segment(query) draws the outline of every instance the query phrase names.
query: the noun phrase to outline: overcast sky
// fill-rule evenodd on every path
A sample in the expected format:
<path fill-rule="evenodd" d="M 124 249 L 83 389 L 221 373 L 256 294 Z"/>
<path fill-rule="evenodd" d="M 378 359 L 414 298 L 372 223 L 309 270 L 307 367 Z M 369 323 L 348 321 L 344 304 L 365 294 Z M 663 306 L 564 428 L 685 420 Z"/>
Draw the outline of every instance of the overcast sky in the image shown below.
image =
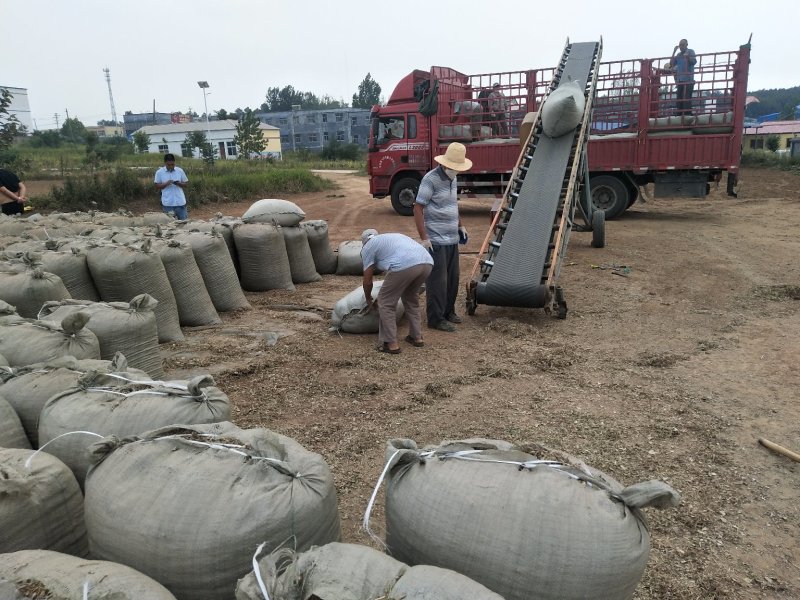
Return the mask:
<path fill-rule="evenodd" d="M 0 38 L 0 85 L 27 88 L 32 115 L 39 130 L 55 127 L 55 112 L 62 123 L 67 112 L 87 125 L 112 117 L 104 68 L 109 67 L 116 114 L 120 121 L 125 111 L 148 112 L 155 106 L 158 112 L 204 111 L 204 97 L 197 80 L 209 81 L 208 112 L 260 106 L 268 88 L 286 86 L 349 101 L 368 71 L 388 98 L 398 80 L 413 69 L 427 69 L 432 65 L 449 66 L 466 73 L 484 73 L 554 66 L 568 37 L 575 42 L 604 39 L 603 61 L 665 57 L 683 36 L 697 53 L 735 50 L 753 34 L 749 90 L 799 86 L 797 22 L 797 0 L 770 0 L 760 3 L 732 0 L 726 3 L 599 0 L 473 2 L 462 0 L 402 0 L 390 3 L 377 0 L 343 0 L 339 2 L 305 0 L 0 0 L 5 33 Z"/>

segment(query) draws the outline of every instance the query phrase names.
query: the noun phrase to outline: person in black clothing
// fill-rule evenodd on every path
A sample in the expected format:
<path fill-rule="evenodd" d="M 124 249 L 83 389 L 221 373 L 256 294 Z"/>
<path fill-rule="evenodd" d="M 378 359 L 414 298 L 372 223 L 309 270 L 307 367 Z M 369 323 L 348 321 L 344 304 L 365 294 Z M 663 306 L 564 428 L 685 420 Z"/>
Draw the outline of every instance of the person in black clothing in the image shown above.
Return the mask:
<path fill-rule="evenodd" d="M 0 169 L 0 204 L 2 209 L 2 213 L 7 215 L 22 214 L 24 208 L 23 204 L 27 201 L 25 184 L 11 171 Z"/>

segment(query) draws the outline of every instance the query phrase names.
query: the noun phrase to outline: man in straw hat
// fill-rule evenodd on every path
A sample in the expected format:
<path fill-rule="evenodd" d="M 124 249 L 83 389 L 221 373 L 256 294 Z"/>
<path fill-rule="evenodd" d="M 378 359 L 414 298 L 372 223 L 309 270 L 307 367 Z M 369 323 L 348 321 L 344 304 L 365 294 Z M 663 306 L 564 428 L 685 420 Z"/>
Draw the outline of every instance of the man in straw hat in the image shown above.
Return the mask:
<path fill-rule="evenodd" d="M 466 244 L 467 232 L 461 222 L 457 201 L 457 173 L 469 170 L 472 166 L 472 161 L 466 158 L 466 148 L 462 143 L 454 142 L 449 145 L 445 154 L 433 158 L 440 165 L 426 174 L 421 181 L 414 206 L 414 219 L 422 244 L 432 253 L 434 264 L 426 283 L 427 324 L 429 328 L 452 332 L 456 330 L 454 326 L 462 321 L 455 311 L 459 282 L 459 241 Z"/>
<path fill-rule="evenodd" d="M 390 233 L 380 234 L 374 229 L 367 229 L 362 234 L 363 289 L 368 308 L 372 308 L 373 275 L 378 271 L 387 273 L 375 302 L 379 312 L 379 343 L 378 350 L 391 354 L 401 353 L 397 338 L 396 308 L 398 299 L 402 299 L 409 326 L 409 333 L 404 340 L 416 347 L 424 346 L 421 328 L 421 317 L 419 303 L 419 291 L 432 269 L 433 259 L 423 246 L 409 237 L 399 233 Z"/>

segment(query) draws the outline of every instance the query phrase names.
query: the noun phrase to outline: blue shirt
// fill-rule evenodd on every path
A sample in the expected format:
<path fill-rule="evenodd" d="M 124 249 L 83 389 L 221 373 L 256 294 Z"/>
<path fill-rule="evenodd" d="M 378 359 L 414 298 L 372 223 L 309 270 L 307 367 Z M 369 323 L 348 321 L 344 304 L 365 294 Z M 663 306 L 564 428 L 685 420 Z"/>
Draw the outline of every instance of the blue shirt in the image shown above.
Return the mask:
<path fill-rule="evenodd" d="M 672 64 L 675 71 L 675 78 L 676 82 L 690 82 L 694 81 L 694 69 L 696 62 L 695 52 L 691 49 L 688 49 L 684 52 L 680 52 L 672 58 Z"/>
<path fill-rule="evenodd" d="M 422 264 L 433 264 L 433 259 L 429 251 L 420 244 L 404 234 L 396 233 L 386 233 L 377 235 L 369 239 L 362 249 L 361 253 L 364 270 L 374 265 L 376 270 L 384 272 L 398 272 Z"/>
<path fill-rule="evenodd" d="M 161 201 L 163 206 L 184 206 L 186 201 L 183 189 L 176 185 L 171 184 L 161 190 Z M 180 167 L 175 166 L 173 171 L 168 171 L 165 165 L 157 170 L 155 176 L 154 183 L 159 184 L 169 181 L 179 181 L 184 183 L 189 182 L 185 173 Z"/>
<path fill-rule="evenodd" d="M 451 180 L 445 173 L 443 168 L 439 166 L 426 174 L 421 181 L 415 202 L 423 207 L 424 224 L 428 237 L 433 245 L 455 245 L 459 242 L 458 234 L 459 212 L 457 202 L 457 182 L 455 177 Z"/>

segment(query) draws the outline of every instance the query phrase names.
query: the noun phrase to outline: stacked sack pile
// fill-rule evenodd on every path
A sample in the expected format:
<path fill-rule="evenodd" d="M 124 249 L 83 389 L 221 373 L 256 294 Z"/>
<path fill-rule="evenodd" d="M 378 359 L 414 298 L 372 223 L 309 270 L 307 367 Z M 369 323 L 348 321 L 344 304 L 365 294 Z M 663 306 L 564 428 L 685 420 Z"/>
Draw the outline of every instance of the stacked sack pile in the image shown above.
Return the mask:
<path fill-rule="evenodd" d="M 55 215 L 46 220 L 0 219 L 0 241 L 7 257 L 0 270 L 0 556 L 0 598 L 230 600 L 306 600 L 313 598 L 360 600 L 562 600 L 631 598 L 647 564 L 651 539 L 643 509 L 676 507 L 680 496 L 663 482 L 647 481 L 628 486 L 562 452 L 492 440 L 469 439 L 422 447 L 407 438 L 388 441 L 385 466 L 364 514 L 367 531 L 380 486 L 385 482 L 385 540 L 374 537 L 392 556 L 364 546 L 342 543 L 336 493 L 331 471 L 324 459 L 293 440 L 267 428 L 242 429 L 233 423 L 229 399 L 208 374 L 185 380 L 165 380 L 157 344 L 182 339 L 181 325 L 219 323 L 219 313 L 248 307 L 244 289 L 287 289 L 337 271 L 361 274 L 360 242 L 344 242 L 337 255 L 330 250 L 325 222 L 303 222 L 302 211 L 277 200 L 256 202 L 247 218 L 173 223 L 163 215 Z M 339 321 L 347 324 L 360 304 L 356 289 Z"/>

